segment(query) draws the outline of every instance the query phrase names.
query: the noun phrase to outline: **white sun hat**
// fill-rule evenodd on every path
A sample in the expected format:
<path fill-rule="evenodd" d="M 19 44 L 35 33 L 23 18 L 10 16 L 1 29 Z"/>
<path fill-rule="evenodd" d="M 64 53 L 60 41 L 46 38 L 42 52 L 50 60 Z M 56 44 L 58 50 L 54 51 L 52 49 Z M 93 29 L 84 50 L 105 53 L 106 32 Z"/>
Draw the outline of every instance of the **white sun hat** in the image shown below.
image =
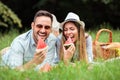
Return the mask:
<path fill-rule="evenodd" d="M 72 12 L 69 12 L 66 17 L 64 21 L 64 22 L 61 23 L 62 28 L 63 26 L 66 22 L 72 21 L 76 22 L 82 26 L 84 28 L 85 27 L 85 23 L 82 21 L 80 19 L 78 15 Z"/>

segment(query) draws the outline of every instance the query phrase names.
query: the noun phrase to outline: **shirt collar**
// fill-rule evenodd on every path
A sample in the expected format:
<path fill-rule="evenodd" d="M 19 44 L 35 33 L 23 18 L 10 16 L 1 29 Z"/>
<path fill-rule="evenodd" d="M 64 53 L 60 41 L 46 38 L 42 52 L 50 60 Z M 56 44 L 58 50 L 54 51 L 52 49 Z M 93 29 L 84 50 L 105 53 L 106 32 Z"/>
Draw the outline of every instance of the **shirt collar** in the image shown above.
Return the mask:
<path fill-rule="evenodd" d="M 36 44 L 33 38 L 33 30 L 31 28 L 31 41 L 32 45 L 36 46 Z M 50 33 L 48 37 L 45 41 L 47 43 L 48 43 L 50 35 L 52 34 Z"/>
<path fill-rule="evenodd" d="M 31 28 L 31 42 L 33 46 L 36 46 L 36 44 L 33 38 L 33 30 Z"/>

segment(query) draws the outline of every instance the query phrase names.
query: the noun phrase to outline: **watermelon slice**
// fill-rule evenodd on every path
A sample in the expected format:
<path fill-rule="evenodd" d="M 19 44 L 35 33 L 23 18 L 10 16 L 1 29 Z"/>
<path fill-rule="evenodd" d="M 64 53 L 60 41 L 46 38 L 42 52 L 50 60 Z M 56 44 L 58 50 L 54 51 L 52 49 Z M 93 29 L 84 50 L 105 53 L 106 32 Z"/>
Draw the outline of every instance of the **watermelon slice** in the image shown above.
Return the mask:
<path fill-rule="evenodd" d="M 36 53 L 38 53 L 43 50 L 47 50 L 48 48 L 47 44 L 44 42 L 45 41 L 40 38 L 38 41 L 36 51 Z"/>
<path fill-rule="evenodd" d="M 48 45 L 40 38 L 38 41 L 37 45 L 37 49 L 42 49 L 46 47 Z"/>
<path fill-rule="evenodd" d="M 65 43 L 66 44 L 68 44 L 73 43 L 70 37 L 69 37 Z"/>
<path fill-rule="evenodd" d="M 64 45 L 65 49 L 68 49 L 73 43 L 70 37 L 69 37 L 65 43 Z"/>

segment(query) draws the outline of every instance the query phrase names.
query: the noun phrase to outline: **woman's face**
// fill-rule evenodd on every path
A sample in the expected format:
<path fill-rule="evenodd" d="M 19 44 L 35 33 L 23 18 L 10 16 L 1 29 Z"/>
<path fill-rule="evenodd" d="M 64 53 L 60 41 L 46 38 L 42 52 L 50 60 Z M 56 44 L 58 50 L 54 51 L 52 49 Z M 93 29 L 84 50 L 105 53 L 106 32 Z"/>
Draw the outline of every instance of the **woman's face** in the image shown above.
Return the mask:
<path fill-rule="evenodd" d="M 72 22 L 66 22 L 64 26 L 63 27 L 63 32 L 64 36 L 66 39 L 66 40 L 70 37 L 73 42 L 76 42 L 78 38 L 78 31 L 77 26 L 74 26 L 76 25 Z"/>

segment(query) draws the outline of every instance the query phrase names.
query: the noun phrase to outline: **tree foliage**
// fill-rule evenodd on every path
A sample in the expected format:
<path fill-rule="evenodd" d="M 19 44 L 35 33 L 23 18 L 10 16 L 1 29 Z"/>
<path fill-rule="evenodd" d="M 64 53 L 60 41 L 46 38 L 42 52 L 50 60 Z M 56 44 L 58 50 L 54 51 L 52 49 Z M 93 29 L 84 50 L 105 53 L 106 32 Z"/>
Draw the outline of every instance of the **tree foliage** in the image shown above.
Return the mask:
<path fill-rule="evenodd" d="M 119 28 L 120 24 L 120 10 L 119 6 L 120 4 L 120 0 L 2 0 L 2 2 L 3 2 L 7 5 L 13 10 L 15 11 L 18 16 L 19 16 L 22 21 L 23 26 L 25 27 L 29 27 L 33 18 L 34 15 L 36 11 L 38 11 L 40 9 L 44 9 L 49 11 L 56 15 L 58 21 L 61 22 L 64 20 L 68 12 L 72 11 L 73 12 L 77 13 L 80 17 L 80 19 L 84 21 L 86 24 L 86 29 L 96 28 L 96 26 L 100 28 L 101 26 L 99 25 L 106 23 L 110 24 L 114 29 Z"/>
<path fill-rule="evenodd" d="M 1 2 L 0 3 L 0 29 L 4 28 L 8 28 L 9 29 L 13 27 L 17 27 L 21 28 L 22 26 L 21 21 L 15 13 L 8 7 Z"/>
<path fill-rule="evenodd" d="M 68 12 L 72 11 L 78 14 L 79 15 L 81 20 L 85 21 L 87 30 L 89 28 L 95 28 L 96 26 L 97 24 L 97 26 L 105 23 L 109 23 L 112 27 L 117 28 L 119 28 L 120 24 L 119 26 L 120 20 L 120 8 L 119 10 L 120 1 L 118 0 L 73 0 L 75 1 L 71 0 L 59 0 L 61 1 L 57 0 L 39 0 L 37 4 L 34 5 L 36 5 L 35 8 L 41 9 L 45 9 L 49 10 L 55 14 L 57 16 L 58 20 L 62 22 L 63 21 L 65 17 Z"/>

